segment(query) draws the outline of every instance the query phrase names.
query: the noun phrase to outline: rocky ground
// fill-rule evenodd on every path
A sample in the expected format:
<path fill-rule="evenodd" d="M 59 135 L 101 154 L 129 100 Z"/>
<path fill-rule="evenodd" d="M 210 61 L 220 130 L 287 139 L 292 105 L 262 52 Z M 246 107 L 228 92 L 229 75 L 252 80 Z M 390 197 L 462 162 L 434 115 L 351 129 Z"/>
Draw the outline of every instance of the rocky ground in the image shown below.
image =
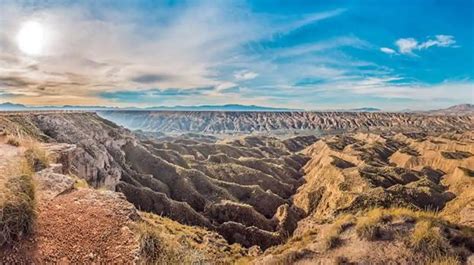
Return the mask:
<path fill-rule="evenodd" d="M 377 113 L 326 114 L 331 118 L 311 116 L 313 127 L 326 130 L 342 129 L 347 132 L 316 137 L 312 135 L 286 138 L 257 135 L 225 138 L 188 132 L 178 136 L 146 131 L 132 132 L 92 113 L 24 113 L 0 116 L 0 129 L 8 134 L 35 138 L 47 150 L 55 155 L 58 166 L 53 165 L 34 175 L 43 179 L 38 186 L 40 202 L 36 236 L 31 243 L 26 243 L 14 254 L 32 245 L 44 247 L 44 261 L 83 261 L 87 258 L 100 262 L 122 259 L 131 261 L 140 259 L 140 240 L 132 225 L 143 221 L 159 230 L 161 238 L 170 249 L 181 249 L 172 256 L 181 261 L 186 257 L 211 263 L 220 263 L 301 264 L 362 262 L 377 263 L 387 261 L 419 264 L 444 259 L 462 263 L 467 263 L 474 250 L 472 239 L 474 219 L 474 141 L 472 116 L 430 117 L 421 118 L 417 115 Z M 276 113 L 270 114 L 258 113 L 257 121 L 270 130 L 275 123 L 289 129 L 310 126 L 285 117 L 285 123 L 274 117 L 288 114 Z M 120 251 L 98 248 L 95 241 L 85 245 L 91 248 L 75 250 L 76 242 L 90 242 L 79 233 L 83 224 L 93 228 L 90 236 L 103 238 Z M 422 230 L 438 236 L 428 242 L 438 242 L 437 257 L 427 255 L 426 249 L 417 247 L 414 242 Z M 75 241 L 63 246 L 62 228 L 71 226 Z M 85 180 L 92 189 L 70 189 L 77 179 Z M 121 206 L 160 215 L 131 214 Z M 77 224 L 65 219 L 69 215 L 91 221 Z M 248 121 L 243 131 L 253 127 L 255 120 L 239 117 L 240 122 Z M 47 225 L 58 228 L 57 234 L 48 232 Z M 101 221 L 101 216 L 114 217 Z M 309 120 L 308 113 L 300 117 Z M 121 193 L 95 190 L 104 189 Z M 365 132 L 372 127 L 372 133 Z"/>

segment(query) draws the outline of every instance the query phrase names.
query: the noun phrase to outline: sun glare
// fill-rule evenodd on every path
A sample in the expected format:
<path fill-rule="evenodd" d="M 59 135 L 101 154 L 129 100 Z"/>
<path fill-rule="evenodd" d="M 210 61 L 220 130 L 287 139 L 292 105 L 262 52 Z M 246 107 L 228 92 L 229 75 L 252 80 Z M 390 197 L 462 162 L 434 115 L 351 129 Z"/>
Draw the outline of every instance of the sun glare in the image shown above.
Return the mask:
<path fill-rule="evenodd" d="M 19 49 L 23 52 L 29 55 L 40 55 L 43 51 L 44 47 L 44 43 L 45 31 L 43 25 L 35 21 L 28 21 L 23 24 L 20 29 L 17 35 L 17 44 Z"/>

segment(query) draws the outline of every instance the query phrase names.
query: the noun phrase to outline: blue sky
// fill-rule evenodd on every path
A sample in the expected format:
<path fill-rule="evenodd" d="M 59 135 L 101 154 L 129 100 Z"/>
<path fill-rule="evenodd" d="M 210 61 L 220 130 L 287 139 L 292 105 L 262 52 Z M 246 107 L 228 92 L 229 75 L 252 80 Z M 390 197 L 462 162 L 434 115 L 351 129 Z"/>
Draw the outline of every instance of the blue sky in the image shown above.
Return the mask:
<path fill-rule="evenodd" d="M 474 103 L 474 1 L 276 1 L 80 1 L 1 1 L 0 30 L 0 100 L 38 105 L 61 104 L 136 106 L 222 104 L 246 104 L 313 109 L 349 108 L 372 106 L 390 110 L 439 108 L 461 103 Z M 18 38 L 19 33 L 31 20 L 41 26 L 43 36 L 40 50 L 34 54 L 24 51 Z"/>

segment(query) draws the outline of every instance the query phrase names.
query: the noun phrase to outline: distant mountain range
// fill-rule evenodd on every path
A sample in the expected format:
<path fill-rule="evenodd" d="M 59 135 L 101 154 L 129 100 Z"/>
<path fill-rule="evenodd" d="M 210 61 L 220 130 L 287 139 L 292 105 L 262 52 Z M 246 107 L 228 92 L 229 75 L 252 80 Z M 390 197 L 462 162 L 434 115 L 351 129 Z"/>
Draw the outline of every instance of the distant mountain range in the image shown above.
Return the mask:
<path fill-rule="evenodd" d="M 146 110 L 151 111 L 155 110 L 180 111 L 304 111 L 301 109 L 279 108 L 261 106 L 251 105 L 228 104 L 224 105 L 208 105 L 186 106 L 160 106 L 141 108 L 135 107 L 121 108 L 117 107 L 97 106 L 74 106 L 70 105 L 58 106 L 29 106 L 21 104 L 16 104 L 8 102 L 0 104 L 0 110 L 7 111 L 39 110 L 91 110 L 89 111 L 98 110 L 102 111 L 105 110 Z"/>
<path fill-rule="evenodd" d="M 347 111 L 358 112 L 377 112 L 382 111 L 381 109 L 372 107 L 363 107 L 365 108 L 360 108 L 350 109 Z"/>
<path fill-rule="evenodd" d="M 38 110 L 78 110 L 89 111 L 122 110 L 169 111 L 233 111 L 237 112 L 241 111 L 245 111 L 249 112 L 254 111 L 304 111 L 304 109 L 278 108 L 253 105 L 227 104 L 225 105 L 207 105 L 185 106 L 160 106 L 140 108 L 136 107 L 128 107 L 122 108 L 118 107 L 98 106 L 76 106 L 72 105 L 56 106 L 29 106 L 21 104 L 16 104 L 7 102 L 0 104 L 0 111 L 15 111 Z M 399 111 L 397 112 L 408 112 L 425 113 L 431 115 L 474 115 L 474 104 L 460 104 L 443 109 L 439 109 L 426 111 L 414 111 L 407 109 Z M 329 110 L 324 111 L 334 111 L 341 112 L 345 111 L 350 112 L 381 112 L 381 109 L 372 107 L 364 107 L 360 108 Z"/>
<path fill-rule="evenodd" d="M 474 105 L 472 104 L 459 104 L 461 105 L 457 105 L 442 109 L 433 110 L 429 111 L 429 114 L 434 115 L 474 115 Z"/>

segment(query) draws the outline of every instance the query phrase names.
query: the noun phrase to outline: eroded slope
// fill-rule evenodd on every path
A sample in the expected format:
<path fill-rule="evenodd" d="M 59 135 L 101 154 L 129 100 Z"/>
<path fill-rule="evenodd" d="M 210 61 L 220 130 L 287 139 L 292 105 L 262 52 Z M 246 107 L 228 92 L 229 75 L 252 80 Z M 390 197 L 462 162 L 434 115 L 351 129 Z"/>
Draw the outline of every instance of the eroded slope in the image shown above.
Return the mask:
<path fill-rule="evenodd" d="M 304 151 L 311 158 L 304 168 L 306 183 L 299 188 L 294 197 L 294 204 L 306 213 L 307 217 L 298 222 L 298 226 L 288 243 L 270 249 L 254 262 L 261 264 L 295 264 L 368 262 L 372 263 L 393 262 L 427 264 L 435 263 L 460 264 L 472 262 L 474 226 L 474 134 L 470 132 L 458 133 L 432 134 L 421 133 L 375 134 L 363 133 L 329 136 L 321 139 Z"/>
<path fill-rule="evenodd" d="M 301 212 L 292 205 L 291 196 L 302 183 L 302 174 L 299 169 L 306 163 L 307 159 L 304 155 L 296 153 L 317 140 L 314 136 L 304 136 L 285 140 L 269 137 L 245 137 L 237 140 L 219 141 L 210 137 L 197 137 L 193 134 L 159 141 L 142 135 L 138 138 L 130 132 L 91 113 L 24 114 L 19 115 L 3 116 L 3 126 L 8 130 L 21 134 L 34 136 L 44 141 L 74 144 L 74 148 L 60 154 L 59 160 L 67 164 L 73 174 L 85 179 L 94 187 L 104 187 L 122 192 L 140 210 L 152 212 L 167 216 L 184 224 L 203 226 L 219 232 L 230 242 L 237 242 L 249 247 L 255 245 L 265 248 L 282 242 L 296 227 L 296 223 L 301 217 Z"/>
<path fill-rule="evenodd" d="M 400 113 L 339 112 L 226 112 L 158 111 L 106 111 L 99 114 L 104 117 L 128 128 L 149 131 L 171 133 L 183 133 L 192 132 L 217 134 L 222 133 L 286 132 L 293 131 L 309 130 L 313 132 L 330 131 L 359 131 L 379 129 L 391 130 L 420 129 L 435 131 L 447 131 L 473 129 L 473 116 L 428 116 L 420 114 Z"/>

